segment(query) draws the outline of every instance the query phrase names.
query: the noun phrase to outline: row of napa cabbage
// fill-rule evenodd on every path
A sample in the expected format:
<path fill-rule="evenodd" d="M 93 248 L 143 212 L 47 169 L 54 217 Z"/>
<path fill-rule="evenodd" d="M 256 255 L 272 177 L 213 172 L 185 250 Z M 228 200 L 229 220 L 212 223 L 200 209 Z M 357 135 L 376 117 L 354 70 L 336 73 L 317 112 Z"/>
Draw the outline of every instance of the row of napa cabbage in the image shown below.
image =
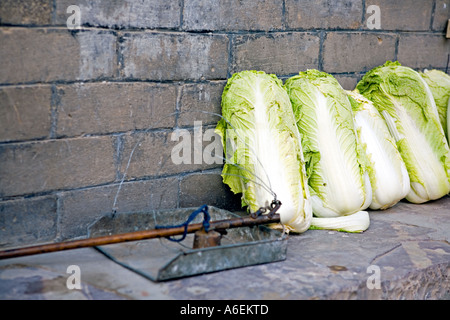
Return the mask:
<path fill-rule="evenodd" d="M 434 70 L 421 73 L 395 62 L 388 62 L 366 73 L 353 91 L 345 91 L 332 75 L 316 70 L 308 70 L 288 79 L 284 83 L 274 75 L 258 71 L 243 71 L 235 74 L 228 80 L 222 95 L 222 118 L 217 125 L 216 132 L 221 136 L 226 160 L 222 173 L 223 181 L 235 193 L 242 193 L 242 205 L 254 212 L 276 200 L 281 201 L 280 216 L 282 225 L 295 232 L 303 232 L 309 228 L 330 229 L 351 232 L 361 232 L 369 227 L 370 221 L 367 209 L 388 209 L 404 198 L 413 203 L 423 203 L 443 197 L 450 192 L 450 151 L 446 136 L 449 118 L 447 114 L 450 92 L 450 76 L 440 71 Z"/>

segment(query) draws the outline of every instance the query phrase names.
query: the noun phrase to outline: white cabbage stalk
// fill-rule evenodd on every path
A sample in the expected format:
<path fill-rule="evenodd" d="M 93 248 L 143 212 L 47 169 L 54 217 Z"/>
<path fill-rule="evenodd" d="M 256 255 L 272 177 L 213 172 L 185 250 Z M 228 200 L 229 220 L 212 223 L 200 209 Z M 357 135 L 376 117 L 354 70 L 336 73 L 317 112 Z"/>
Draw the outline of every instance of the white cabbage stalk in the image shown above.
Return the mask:
<path fill-rule="evenodd" d="M 422 203 L 441 198 L 450 192 L 450 150 L 442 127 L 440 123 L 434 99 L 427 84 L 417 72 L 410 68 L 402 66 L 397 62 L 388 61 L 382 66 L 373 69 L 365 74 L 357 86 L 357 90 L 372 102 L 384 118 L 401 154 L 406 166 L 410 179 L 410 191 L 405 198 L 412 203 Z"/>
<path fill-rule="evenodd" d="M 341 231 L 348 232 L 353 232 L 353 233 L 365 231 L 369 226 L 370 222 L 369 215 L 367 211 L 359 211 L 349 216 L 345 216 L 330 218 L 319 218 L 313 217 L 311 223 L 311 229 L 321 229 Z"/>
<path fill-rule="evenodd" d="M 343 216 L 350 216 L 344 221 L 355 219 L 355 223 L 360 225 L 359 230 L 364 231 L 369 226 L 369 216 L 353 215 L 371 205 L 372 195 L 369 174 L 365 167 L 366 155 L 358 143 L 350 102 L 345 92 L 334 77 L 326 73 L 315 70 L 308 70 L 288 79 L 284 85 L 289 95 L 302 139 L 301 141 L 303 149 L 314 217 L 327 219 L 322 221 L 319 228 L 334 229 Z M 315 219 L 312 222 L 312 228 L 319 227 L 314 224 L 319 220 Z M 340 231 L 346 231 L 344 226 Z"/>
<path fill-rule="evenodd" d="M 347 91 L 352 103 L 353 111 L 359 139 L 362 144 L 368 156 L 368 161 L 369 173 L 372 189 L 372 201 L 369 207 L 374 210 L 381 209 L 386 209 L 394 205 L 408 194 L 410 190 L 410 180 L 406 166 L 397 148 L 395 141 L 391 135 L 385 121 L 371 102 L 356 91 Z"/>
<path fill-rule="evenodd" d="M 312 212 L 306 178 L 305 168 L 299 135 L 289 98 L 282 86 L 282 82 L 276 76 L 256 71 L 243 71 L 233 75 L 228 81 L 224 89 L 222 97 L 222 117 L 215 130 L 221 136 L 226 160 L 222 173 L 224 183 L 228 185 L 234 193 L 242 193 L 242 205 L 247 206 L 251 212 L 255 212 L 261 207 L 267 206 L 276 197 L 282 204 L 279 210 L 281 223 L 290 230 L 299 233 L 305 231 L 309 228 L 312 216 Z"/>

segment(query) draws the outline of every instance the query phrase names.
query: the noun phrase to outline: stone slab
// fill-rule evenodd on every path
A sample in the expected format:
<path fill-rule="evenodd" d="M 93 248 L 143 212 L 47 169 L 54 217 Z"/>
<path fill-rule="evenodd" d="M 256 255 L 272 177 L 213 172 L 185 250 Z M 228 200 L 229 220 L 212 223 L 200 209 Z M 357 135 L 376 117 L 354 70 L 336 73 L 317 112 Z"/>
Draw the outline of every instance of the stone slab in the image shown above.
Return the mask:
<path fill-rule="evenodd" d="M 299 235 L 290 235 L 288 241 L 287 259 L 284 261 L 230 270 L 165 282 L 153 282 L 117 265 L 93 248 L 87 248 L 5 260 L 0 261 L 0 299 L 215 299 L 222 300 L 251 299 L 417 299 L 448 299 L 450 292 L 449 272 L 450 268 L 450 245 L 448 241 L 450 234 L 450 196 L 421 205 L 402 202 L 385 211 L 370 211 L 371 225 L 364 233 L 358 234 L 321 230 L 311 230 Z M 66 284 L 71 274 L 67 272 L 68 265 L 79 265 L 82 289 L 68 290 Z"/>

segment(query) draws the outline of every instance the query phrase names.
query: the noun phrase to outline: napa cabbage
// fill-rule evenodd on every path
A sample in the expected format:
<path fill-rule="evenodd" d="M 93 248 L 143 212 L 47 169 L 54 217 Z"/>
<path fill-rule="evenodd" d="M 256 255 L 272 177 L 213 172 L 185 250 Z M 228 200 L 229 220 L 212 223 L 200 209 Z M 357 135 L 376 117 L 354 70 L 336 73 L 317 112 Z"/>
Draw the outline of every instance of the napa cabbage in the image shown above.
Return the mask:
<path fill-rule="evenodd" d="M 436 104 L 437 110 L 439 115 L 439 119 L 445 134 L 447 135 L 448 141 L 450 141 L 450 136 L 448 132 L 447 120 L 448 105 L 450 102 L 450 76 L 442 71 L 434 69 L 432 70 L 426 70 L 420 74 L 425 81 L 428 85 L 431 91 Z"/>
<path fill-rule="evenodd" d="M 399 152 L 395 141 L 390 133 L 386 123 L 372 102 L 354 90 L 355 91 L 347 91 L 352 107 L 359 140 L 362 143 L 368 159 L 368 165 L 372 191 L 372 201 L 369 207 L 374 210 L 381 209 L 386 209 L 393 206 L 406 196 L 410 190 L 410 182 L 408 172 L 405 164 Z"/>
<path fill-rule="evenodd" d="M 363 231 L 369 227 L 369 214 L 363 210 L 371 204 L 372 196 L 369 174 L 366 166 L 367 160 L 365 153 L 358 141 L 350 102 L 345 92 L 338 82 L 332 75 L 316 70 L 308 70 L 288 79 L 284 86 L 290 98 L 301 137 L 307 176 L 314 216 L 312 223 L 312 228 L 333 229 L 345 231 Z M 358 215 L 352 215 L 361 211 Z M 346 228 L 351 225 L 351 229 Z"/>
<path fill-rule="evenodd" d="M 410 178 L 410 191 L 405 198 L 409 201 L 415 203 L 421 203 L 440 198 L 450 192 L 450 152 L 443 129 L 440 123 L 435 101 L 428 85 L 418 72 L 397 62 L 388 61 L 383 65 L 375 68 L 366 73 L 357 85 L 357 90 L 372 102 L 384 118 L 402 156 Z"/>
<path fill-rule="evenodd" d="M 242 71 L 229 78 L 223 91 L 221 104 L 223 117 L 217 124 L 216 131 L 221 137 L 226 160 L 222 172 L 223 182 L 229 186 L 234 193 L 242 193 L 242 205 L 247 207 L 251 212 L 255 212 L 261 207 L 266 207 L 275 198 L 283 204 L 279 210 L 281 223 L 291 231 L 304 232 L 310 227 L 312 212 L 307 185 L 304 162 L 299 133 L 296 126 L 291 104 L 288 96 L 282 85 L 282 81 L 274 75 L 267 74 L 261 71 Z"/>

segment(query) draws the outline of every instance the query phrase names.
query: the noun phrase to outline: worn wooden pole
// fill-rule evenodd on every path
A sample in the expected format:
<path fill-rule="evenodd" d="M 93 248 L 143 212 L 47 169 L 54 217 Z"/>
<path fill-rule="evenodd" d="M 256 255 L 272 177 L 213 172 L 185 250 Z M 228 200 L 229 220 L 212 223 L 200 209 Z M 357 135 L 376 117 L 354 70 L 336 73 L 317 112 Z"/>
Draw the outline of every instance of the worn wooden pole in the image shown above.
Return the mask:
<path fill-rule="evenodd" d="M 32 246 L 5 250 L 0 252 L 0 259 L 5 259 L 23 256 L 53 252 L 87 247 L 91 247 L 117 243 L 142 240 L 147 239 L 167 237 L 177 235 L 182 235 L 185 231 L 185 226 L 180 227 L 155 229 L 105 236 L 55 243 Z M 268 215 L 260 215 L 256 217 L 249 216 L 210 222 L 209 230 L 224 230 L 233 228 L 260 225 L 265 224 L 280 223 L 280 214 L 272 214 L 277 210 L 279 206 L 275 206 Z M 189 224 L 187 228 L 187 233 L 192 233 L 203 229 L 203 223 Z"/>

